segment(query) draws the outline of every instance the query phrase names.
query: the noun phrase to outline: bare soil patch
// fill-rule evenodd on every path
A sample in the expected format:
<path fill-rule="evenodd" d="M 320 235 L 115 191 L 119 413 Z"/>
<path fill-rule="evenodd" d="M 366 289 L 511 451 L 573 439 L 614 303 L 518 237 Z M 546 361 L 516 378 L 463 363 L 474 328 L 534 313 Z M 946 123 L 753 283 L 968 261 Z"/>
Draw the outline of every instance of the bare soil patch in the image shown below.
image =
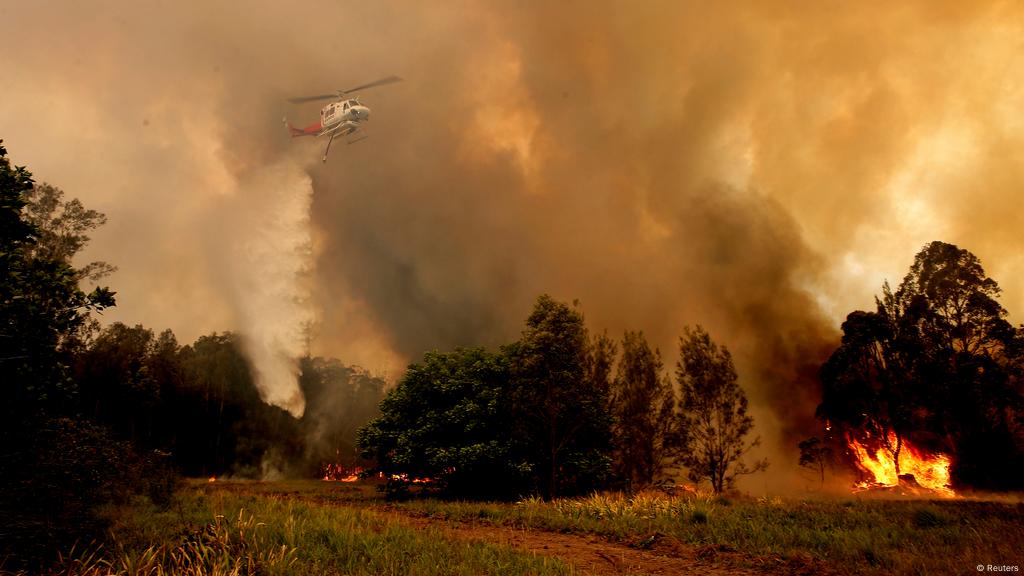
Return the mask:
<path fill-rule="evenodd" d="M 822 574 L 821 566 L 813 567 L 803 561 L 787 562 L 748 558 L 726 546 L 695 547 L 678 541 L 674 538 L 658 534 L 630 543 L 611 542 L 595 535 L 565 533 L 471 522 L 455 521 L 410 514 L 396 509 L 378 510 L 363 508 L 390 520 L 412 528 L 437 529 L 451 539 L 476 541 L 509 546 L 528 553 L 558 558 L 573 566 L 580 572 L 599 576 L 610 575 L 683 575 L 737 576 L 762 575 L 767 571 L 789 574 Z M 743 568 L 736 564 L 753 565 L 757 568 Z"/>

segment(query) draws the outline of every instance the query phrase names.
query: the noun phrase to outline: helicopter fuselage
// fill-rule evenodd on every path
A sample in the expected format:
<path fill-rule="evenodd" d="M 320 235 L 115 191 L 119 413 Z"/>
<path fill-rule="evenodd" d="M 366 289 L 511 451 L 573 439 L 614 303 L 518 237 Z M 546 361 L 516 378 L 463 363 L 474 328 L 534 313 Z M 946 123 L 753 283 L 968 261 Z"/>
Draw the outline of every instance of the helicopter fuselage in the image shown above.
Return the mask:
<path fill-rule="evenodd" d="M 332 131 L 341 125 L 352 122 L 357 123 L 367 120 L 371 110 L 354 99 L 347 100 L 333 102 L 321 108 L 321 135 Z"/>

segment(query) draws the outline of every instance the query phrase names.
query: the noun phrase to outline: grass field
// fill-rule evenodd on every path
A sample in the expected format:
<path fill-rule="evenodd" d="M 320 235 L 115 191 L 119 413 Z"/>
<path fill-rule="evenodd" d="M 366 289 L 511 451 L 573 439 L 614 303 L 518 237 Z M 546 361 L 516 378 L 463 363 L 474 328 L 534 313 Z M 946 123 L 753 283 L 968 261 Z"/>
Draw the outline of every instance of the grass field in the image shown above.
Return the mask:
<path fill-rule="evenodd" d="M 112 524 L 109 540 L 102 548 L 84 546 L 67 554 L 57 573 L 70 575 L 255 574 L 280 575 L 329 574 L 377 575 L 647 573 L 713 573 L 954 574 L 977 573 L 976 565 L 1024 565 L 1024 503 L 958 500 L 795 499 L 697 496 L 669 497 L 659 493 L 604 495 L 548 502 L 532 499 L 514 503 L 474 503 L 416 499 L 399 503 L 384 502 L 372 485 L 304 481 L 274 482 L 188 482 L 164 511 L 143 500 L 108 511 Z M 575 547 L 592 551 L 597 561 L 587 565 Z M 606 571 L 594 567 L 607 558 Z"/>

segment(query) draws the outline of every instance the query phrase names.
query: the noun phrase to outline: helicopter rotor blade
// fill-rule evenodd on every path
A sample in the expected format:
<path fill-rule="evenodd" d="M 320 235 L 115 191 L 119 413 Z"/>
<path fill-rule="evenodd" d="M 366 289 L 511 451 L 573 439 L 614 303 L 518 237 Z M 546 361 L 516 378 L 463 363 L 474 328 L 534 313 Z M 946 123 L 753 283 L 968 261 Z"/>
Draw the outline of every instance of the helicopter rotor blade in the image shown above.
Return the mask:
<path fill-rule="evenodd" d="M 301 103 L 319 100 L 336 99 L 342 95 L 369 88 L 404 81 L 400 77 L 392 75 L 392 76 L 385 77 L 369 83 L 345 90 L 339 90 L 334 93 L 292 98 L 286 100 L 291 103 Z"/>
<path fill-rule="evenodd" d="M 338 98 L 338 94 L 336 92 L 331 94 L 326 94 L 311 96 L 291 98 L 287 99 L 288 102 L 293 103 L 301 103 L 319 100 L 332 99 Z"/>
<path fill-rule="evenodd" d="M 339 90 L 339 94 L 346 94 L 368 88 L 399 82 L 403 80 L 402 78 L 392 75 L 369 83 L 345 90 Z"/>

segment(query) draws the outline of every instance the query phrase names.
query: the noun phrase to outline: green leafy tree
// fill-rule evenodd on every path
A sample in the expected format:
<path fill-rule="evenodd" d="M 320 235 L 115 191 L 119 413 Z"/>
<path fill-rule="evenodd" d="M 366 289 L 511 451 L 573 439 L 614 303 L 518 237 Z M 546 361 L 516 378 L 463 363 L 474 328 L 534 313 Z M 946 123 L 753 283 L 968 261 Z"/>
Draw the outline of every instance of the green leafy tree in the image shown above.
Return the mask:
<path fill-rule="evenodd" d="M 649 485 L 654 481 L 662 469 L 671 447 L 671 431 L 674 417 L 675 399 L 671 383 L 663 372 L 663 364 L 659 351 L 651 349 L 642 332 L 626 331 L 622 341 L 622 354 L 614 382 L 612 410 L 615 417 L 614 434 L 616 441 L 615 469 L 617 477 L 621 479 L 629 490 Z"/>
<path fill-rule="evenodd" d="M 748 443 L 746 438 L 755 424 L 748 412 L 748 400 L 738 381 L 731 355 L 726 347 L 717 345 L 702 327 L 692 330 L 688 326 L 680 340 L 680 358 L 677 364 L 676 375 L 681 391 L 681 409 L 679 428 L 681 439 L 680 462 L 687 467 L 690 479 L 697 482 L 708 478 L 716 494 L 733 485 L 737 476 L 761 471 L 767 468 L 767 460 L 762 460 L 749 467 L 740 459 L 752 448 L 759 444 L 759 437 Z"/>
<path fill-rule="evenodd" d="M 451 353 L 428 352 L 421 363 L 411 365 L 396 387 L 380 403 L 381 415 L 359 430 L 358 441 L 364 457 L 377 461 L 377 469 L 389 477 L 389 488 L 393 493 L 404 491 L 414 479 L 430 479 L 433 486 L 450 495 L 482 497 L 514 497 L 524 491 L 524 467 L 516 449 L 508 408 L 508 367 L 505 357 L 478 348 L 457 350 Z"/>
<path fill-rule="evenodd" d="M 513 389 L 512 406 L 519 439 L 527 445 L 536 447 L 536 459 L 531 461 L 535 481 L 545 498 L 595 489 L 605 484 L 610 467 L 611 425 L 608 379 L 591 377 L 594 373 L 588 366 L 591 357 L 590 344 L 583 317 L 580 311 L 543 294 L 538 299 L 519 341 L 507 348 L 511 363 Z"/>
<path fill-rule="evenodd" d="M 9 410 L 8 421 L 18 421 L 21 417 L 47 408 L 52 412 L 67 404 L 73 391 L 68 370 L 70 362 L 67 350 L 81 335 L 81 329 L 88 324 L 89 312 L 101 310 L 114 304 L 113 292 L 106 288 L 97 288 L 87 295 L 79 288 L 79 276 L 68 262 L 70 255 L 55 257 L 36 250 L 43 232 L 25 216 L 31 205 L 32 176 L 22 167 L 11 167 L 5 150 L 0 144 L 0 235 L 3 241 L 0 257 L 3 270 L 0 274 L 0 371 L 13 396 L 4 405 Z"/>
<path fill-rule="evenodd" d="M 34 185 L 31 173 L 24 167 L 12 166 L 6 156 L 7 152 L 0 139 L 0 241 L 2 245 L 0 256 L 6 265 L 3 270 L 10 271 L 10 266 L 17 260 L 24 258 L 24 254 L 18 252 L 30 247 L 35 241 L 36 229 L 23 217 L 23 211 L 27 203 L 27 195 Z M 10 281 L 9 276 L 6 281 Z"/>
<path fill-rule="evenodd" d="M 100 490 L 79 490 L 93 485 L 95 479 L 115 481 L 122 469 L 114 457 L 126 452 L 114 449 L 105 431 L 86 424 L 77 425 L 63 415 L 75 413 L 75 388 L 70 371 L 72 353 L 90 312 L 114 305 L 113 293 L 104 287 L 87 294 L 79 288 L 79 277 L 66 258 L 37 252 L 43 231 L 27 218 L 33 181 L 26 168 L 12 166 L 0 142 L 0 382 L 6 395 L 0 411 L 0 490 L 0 514 L 5 520 L 6 529 L 0 533 L 0 558 L 12 553 L 21 560 L 79 536 L 97 520 L 91 511 L 108 497 Z M 80 462 L 78 467 L 68 470 L 53 466 L 56 457 Z"/>

